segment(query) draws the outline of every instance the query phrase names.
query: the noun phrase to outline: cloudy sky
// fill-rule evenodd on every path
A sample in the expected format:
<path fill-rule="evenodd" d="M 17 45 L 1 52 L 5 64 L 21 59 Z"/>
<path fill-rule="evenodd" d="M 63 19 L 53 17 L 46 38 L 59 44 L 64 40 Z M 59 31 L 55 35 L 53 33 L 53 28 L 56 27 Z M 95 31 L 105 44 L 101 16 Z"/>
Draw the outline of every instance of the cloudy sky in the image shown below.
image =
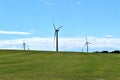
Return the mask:
<path fill-rule="evenodd" d="M 119 49 L 120 51 L 120 36 L 119 32 L 120 28 L 120 1 L 118 0 L 0 0 L 0 49 L 22 49 L 22 43 L 26 41 L 27 47 L 28 47 L 33 50 L 55 50 L 54 33 L 54 29 L 52 23 L 53 23 L 58 27 L 62 25 L 64 26 L 60 29 L 59 36 L 59 49 L 62 51 L 81 51 L 85 43 L 86 34 L 88 37 L 88 41 L 92 43 L 93 44 L 89 44 L 90 51 L 96 51 L 107 50 L 112 51 L 110 50 Z"/>

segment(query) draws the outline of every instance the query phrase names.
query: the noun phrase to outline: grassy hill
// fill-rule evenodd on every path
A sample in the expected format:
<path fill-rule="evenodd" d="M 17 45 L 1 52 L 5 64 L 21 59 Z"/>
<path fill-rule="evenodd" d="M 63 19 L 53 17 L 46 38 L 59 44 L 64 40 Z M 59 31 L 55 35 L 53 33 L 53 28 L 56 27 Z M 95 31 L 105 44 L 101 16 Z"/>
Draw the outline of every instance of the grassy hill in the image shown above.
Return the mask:
<path fill-rule="evenodd" d="M 30 51 L 24 51 L 0 50 L 0 80 L 120 80 L 120 54 L 87 54 L 83 53 L 65 52 L 61 52 L 57 53 L 53 52 L 48 52 Z"/>

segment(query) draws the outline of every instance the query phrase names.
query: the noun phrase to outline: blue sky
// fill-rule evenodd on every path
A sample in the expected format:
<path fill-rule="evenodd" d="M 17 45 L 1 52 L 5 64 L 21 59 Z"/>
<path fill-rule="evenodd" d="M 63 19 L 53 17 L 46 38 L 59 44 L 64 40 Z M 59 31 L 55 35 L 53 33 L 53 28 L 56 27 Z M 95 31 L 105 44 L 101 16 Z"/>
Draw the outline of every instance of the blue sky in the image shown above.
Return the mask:
<path fill-rule="evenodd" d="M 102 42 L 104 37 L 105 38 L 110 41 L 111 37 L 113 42 L 113 37 L 116 41 L 120 39 L 119 31 L 120 25 L 120 1 L 118 0 L 0 0 L 0 38 L 1 42 L 7 40 L 29 39 L 33 39 L 44 38 L 44 39 L 51 38 L 51 40 L 54 35 L 54 29 L 52 23 L 53 23 L 53 21 L 57 28 L 58 27 L 62 25 L 63 25 L 59 33 L 60 34 L 60 38 L 66 39 L 62 41 L 64 41 L 67 39 L 76 38 L 79 40 L 84 39 L 84 36 L 88 35 L 91 41 L 95 43 L 96 40 L 95 41 L 91 40 L 91 36 L 92 36 L 96 39 L 102 39 L 101 40 Z M 75 47 L 71 50 L 75 51 L 79 49 L 81 47 Z M 43 50 L 47 50 L 45 46 Z M 7 45 L 4 48 L 9 48 Z M 82 48 L 82 46 L 84 44 L 80 44 Z M 111 47 L 113 49 L 115 45 Z M 61 50 L 65 50 L 62 47 Z M 2 45 L 0 48 L 4 47 Z M 48 50 L 52 50 L 50 49 L 52 48 L 48 49 Z M 80 42 L 83 43 L 83 42 L 84 41 Z M 114 43 L 109 43 L 112 44 Z M 67 49 L 70 50 L 72 49 Z"/>

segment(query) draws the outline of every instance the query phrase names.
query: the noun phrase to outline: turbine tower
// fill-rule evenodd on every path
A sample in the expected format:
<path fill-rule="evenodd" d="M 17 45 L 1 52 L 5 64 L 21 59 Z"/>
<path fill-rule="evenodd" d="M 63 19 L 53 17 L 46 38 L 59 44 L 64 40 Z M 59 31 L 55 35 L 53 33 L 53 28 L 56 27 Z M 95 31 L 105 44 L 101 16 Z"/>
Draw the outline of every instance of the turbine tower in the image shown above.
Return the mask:
<path fill-rule="evenodd" d="M 59 51 L 58 46 L 58 33 L 60 30 L 59 29 L 63 26 L 61 26 L 57 28 L 55 26 L 53 22 L 54 30 L 55 30 L 54 37 L 54 41 L 56 37 L 56 52 L 58 52 Z"/>
<path fill-rule="evenodd" d="M 23 47 L 24 51 L 26 47 L 26 43 L 24 42 L 23 42 Z"/>
<path fill-rule="evenodd" d="M 89 44 L 91 44 L 90 41 L 89 43 L 86 35 L 86 41 L 82 50 L 83 51 L 86 46 L 86 50 L 88 54 L 89 51 Z"/>

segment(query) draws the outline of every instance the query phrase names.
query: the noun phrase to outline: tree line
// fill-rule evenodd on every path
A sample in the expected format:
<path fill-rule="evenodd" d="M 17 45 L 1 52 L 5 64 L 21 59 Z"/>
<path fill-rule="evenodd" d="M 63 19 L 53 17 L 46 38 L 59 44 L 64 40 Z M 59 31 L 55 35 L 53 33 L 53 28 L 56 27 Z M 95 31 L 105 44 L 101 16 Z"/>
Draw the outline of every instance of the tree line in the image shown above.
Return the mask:
<path fill-rule="evenodd" d="M 107 51 L 103 50 L 105 51 L 97 51 L 94 53 L 111 53 L 116 54 L 120 54 L 120 50 L 115 50 L 110 52 L 106 50 Z"/>

